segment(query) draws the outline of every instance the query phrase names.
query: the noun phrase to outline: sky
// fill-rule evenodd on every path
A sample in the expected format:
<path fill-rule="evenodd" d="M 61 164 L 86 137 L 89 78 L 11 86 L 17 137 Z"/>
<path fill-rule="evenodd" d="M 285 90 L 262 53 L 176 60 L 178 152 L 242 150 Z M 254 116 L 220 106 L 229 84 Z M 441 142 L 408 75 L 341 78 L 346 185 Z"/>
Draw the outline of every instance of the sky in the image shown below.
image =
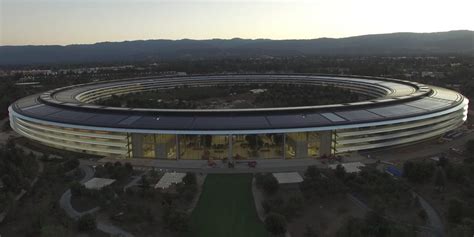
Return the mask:
<path fill-rule="evenodd" d="M 431 32 L 455 30 L 474 30 L 474 0 L 305 0 L 130 0 L 0 0 L 0 45 L 55 45 L 82 44 L 109 41 L 142 40 L 151 39 L 209 39 L 216 38 L 229 39 L 234 38 L 303 39 L 326 37 L 336 38 L 368 34 L 400 32 Z"/>

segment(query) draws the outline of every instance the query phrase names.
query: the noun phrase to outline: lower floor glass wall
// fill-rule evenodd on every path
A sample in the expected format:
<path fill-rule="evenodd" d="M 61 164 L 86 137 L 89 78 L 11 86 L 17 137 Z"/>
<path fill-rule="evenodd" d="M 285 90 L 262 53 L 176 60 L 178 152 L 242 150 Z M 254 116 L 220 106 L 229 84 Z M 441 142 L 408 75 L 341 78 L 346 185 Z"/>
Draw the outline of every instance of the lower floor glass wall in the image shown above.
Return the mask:
<path fill-rule="evenodd" d="M 216 135 L 178 135 L 177 138 L 179 141 L 179 147 L 180 155 L 177 159 L 192 160 L 221 160 L 227 158 L 229 153 L 229 145 L 228 136 Z"/>
<path fill-rule="evenodd" d="M 283 133 L 255 134 L 221 135 L 183 135 L 161 134 L 129 134 L 128 139 L 128 144 L 130 157 L 139 158 L 164 159 L 197 160 L 221 160 L 225 159 L 242 160 L 275 159 L 297 159 L 316 158 L 321 155 L 321 134 L 318 132 Z M 330 146 L 327 150 L 331 151 Z"/>
<path fill-rule="evenodd" d="M 286 159 L 290 159 L 313 158 L 318 157 L 320 150 L 320 141 L 319 136 L 317 132 L 300 132 L 298 133 L 288 133 L 286 136 Z"/>
<path fill-rule="evenodd" d="M 234 160 L 243 160 L 266 159 L 279 159 L 283 158 L 283 149 L 284 151 L 283 142 L 283 134 L 251 134 L 247 135 L 232 135 L 232 156 Z"/>

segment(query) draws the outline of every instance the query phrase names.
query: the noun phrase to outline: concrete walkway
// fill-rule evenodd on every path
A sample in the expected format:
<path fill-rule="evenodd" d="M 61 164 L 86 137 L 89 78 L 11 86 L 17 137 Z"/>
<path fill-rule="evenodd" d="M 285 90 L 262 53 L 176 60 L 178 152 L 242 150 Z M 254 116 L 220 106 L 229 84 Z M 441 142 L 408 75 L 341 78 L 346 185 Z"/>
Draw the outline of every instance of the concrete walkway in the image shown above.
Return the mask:
<path fill-rule="evenodd" d="M 82 216 L 88 214 L 92 214 L 98 212 L 100 209 L 100 207 L 96 207 L 84 212 L 79 212 L 72 207 L 71 200 L 72 195 L 70 188 L 64 192 L 59 201 L 60 206 L 66 213 L 70 218 L 77 220 Z M 110 223 L 108 219 L 100 216 L 96 219 L 97 223 L 97 229 L 112 236 L 133 237 L 133 235 L 118 227 Z M 79 167 L 84 175 L 84 176 L 79 182 L 83 184 L 94 177 L 95 171 L 91 166 L 85 165 L 85 162 L 81 161 L 81 163 Z"/>
<path fill-rule="evenodd" d="M 131 159 L 118 159 L 107 157 L 99 160 L 96 164 L 104 164 L 107 162 L 115 163 L 116 162 L 121 162 L 122 164 L 129 163 L 136 169 L 147 170 L 154 168 L 164 172 L 185 172 L 208 173 L 245 173 L 268 172 L 285 172 L 294 171 L 298 172 L 306 170 L 307 166 L 314 165 L 320 168 L 327 168 L 327 165 L 316 159 L 303 159 L 293 160 L 291 163 L 281 159 L 257 160 L 257 165 L 255 168 L 251 168 L 247 165 L 248 161 L 240 161 L 236 163 L 234 168 L 228 168 L 226 164 L 221 161 L 216 161 L 217 167 L 212 167 L 208 166 L 208 162 L 205 160 L 168 160 L 146 159 L 141 159 L 137 158 Z"/>
<path fill-rule="evenodd" d="M 256 209 L 259 218 L 263 223 L 265 219 L 265 214 L 264 210 L 262 206 L 262 201 L 264 200 L 263 193 L 257 188 L 255 176 L 252 180 L 252 189 L 253 197 Z"/>
<path fill-rule="evenodd" d="M 67 189 L 63 194 L 60 199 L 59 202 L 60 206 L 66 213 L 70 218 L 77 220 L 82 216 L 86 214 L 89 214 L 94 213 L 100 209 L 100 207 L 96 207 L 90 210 L 83 212 L 79 212 L 75 210 L 72 206 L 71 201 L 72 194 L 70 189 Z M 79 182 L 82 184 L 93 178 L 94 174 L 94 170 L 89 166 L 80 165 L 79 167 L 84 175 L 84 176 Z"/>

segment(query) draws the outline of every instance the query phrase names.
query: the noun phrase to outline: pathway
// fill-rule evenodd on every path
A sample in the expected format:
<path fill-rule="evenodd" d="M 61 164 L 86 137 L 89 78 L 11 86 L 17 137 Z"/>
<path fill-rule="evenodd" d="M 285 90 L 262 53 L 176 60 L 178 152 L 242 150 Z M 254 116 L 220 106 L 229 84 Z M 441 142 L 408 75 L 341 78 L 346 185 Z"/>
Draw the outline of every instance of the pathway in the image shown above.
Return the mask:
<path fill-rule="evenodd" d="M 422 208 L 424 209 L 427 214 L 429 226 L 433 228 L 437 231 L 437 236 L 443 236 L 444 230 L 444 226 L 442 221 L 440 217 L 434 208 L 423 198 L 419 195 L 415 193 L 413 193 L 417 196 Z"/>
<path fill-rule="evenodd" d="M 91 209 L 87 211 L 81 212 L 76 211 L 72 206 L 71 201 L 72 194 L 70 188 L 64 192 L 59 201 L 60 206 L 66 213 L 70 218 L 77 220 L 83 215 L 95 213 L 99 211 L 101 207 L 96 207 Z M 106 217 L 100 215 L 96 218 L 97 224 L 97 229 L 112 236 L 133 237 L 133 235 L 118 227 L 110 223 Z M 86 165 L 87 162 L 80 160 L 80 164 L 79 168 L 85 176 L 79 181 L 82 185 L 83 184 L 94 177 L 95 171 L 91 166 Z"/>
<path fill-rule="evenodd" d="M 66 213 L 69 217 L 76 220 L 80 218 L 82 216 L 86 214 L 94 213 L 100 209 L 99 207 L 96 207 L 90 210 L 83 212 L 79 212 L 75 210 L 72 206 L 71 201 L 72 194 L 70 189 L 67 189 L 63 194 L 60 199 L 59 202 L 60 206 Z M 94 174 L 94 170 L 89 166 L 85 166 L 81 164 L 79 167 L 84 175 L 84 176 L 79 182 L 82 184 L 93 178 Z"/>

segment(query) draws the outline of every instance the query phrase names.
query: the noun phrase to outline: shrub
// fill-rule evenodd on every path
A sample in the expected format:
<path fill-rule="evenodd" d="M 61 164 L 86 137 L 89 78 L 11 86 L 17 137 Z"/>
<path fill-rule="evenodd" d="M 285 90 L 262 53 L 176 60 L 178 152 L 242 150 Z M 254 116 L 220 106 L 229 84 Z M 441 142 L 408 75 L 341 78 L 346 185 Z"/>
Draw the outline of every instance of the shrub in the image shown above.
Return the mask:
<path fill-rule="evenodd" d="M 76 181 L 74 181 L 71 185 L 70 190 L 71 188 L 71 194 L 74 196 L 81 196 L 85 195 L 87 191 L 84 185 L 83 185 Z"/>
<path fill-rule="evenodd" d="M 186 175 L 183 179 L 183 183 L 187 185 L 195 185 L 197 184 L 197 180 L 196 175 L 195 173 L 186 173 Z"/>
<path fill-rule="evenodd" d="M 287 225 L 286 220 L 284 216 L 276 213 L 270 213 L 265 219 L 264 223 L 266 228 L 271 234 L 276 235 L 282 235 L 286 233 L 287 229 Z"/>

